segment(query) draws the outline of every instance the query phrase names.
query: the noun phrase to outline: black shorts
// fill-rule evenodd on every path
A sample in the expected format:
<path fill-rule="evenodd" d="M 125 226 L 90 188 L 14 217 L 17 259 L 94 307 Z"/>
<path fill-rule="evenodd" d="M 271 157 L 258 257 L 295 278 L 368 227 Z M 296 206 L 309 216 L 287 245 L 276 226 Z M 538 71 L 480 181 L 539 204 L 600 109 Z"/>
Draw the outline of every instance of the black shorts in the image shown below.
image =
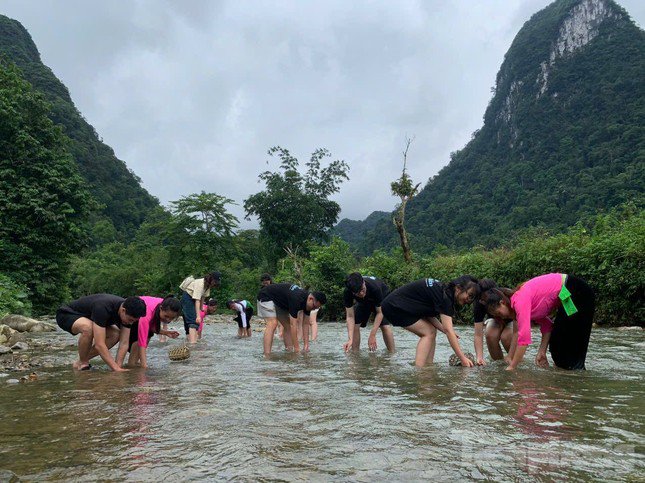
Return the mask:
<path fill-rule="evenodd" d="M 393 326 L 406 327 L 412 325 L 422 318 L 431 317 L 431 315 L 421 316 L 418 314 L 413 314 L 394 307 L 385 300 L 381 307 L 384 316 Z"/>
<path fill-rule="evenodd" d="M 251 327 L 250 321 L 253 316 L 253 310 L 250 306 L 245 309 L 247 327 L 245 328 L 250 329 Z M 241 315 L 238 312 L 238 314 L 234 319 L 238 324 L 238 328 L 243 328 Z"/>
<path fill-rule="evenodd" d="M 372 314 L 376 315 L 377 311 L 375 305 L 361 303 L 357 302 L 354 306 L 355 323 L 362 328 L 366 327 L 367 324 Z M 391 325 L 385 316 L 384 316 L 381 323 L 381 326 Z"/>
<path fill-rule="evenodd" d="M 72 335 L 77 335 L 72 332 L 72 326 L 79 318 L 86 317 L 82 314 L 78 313 L 74 311 L 68 307 L 60 307 L 56 313 L 56 321 L 59 327 Z"/>

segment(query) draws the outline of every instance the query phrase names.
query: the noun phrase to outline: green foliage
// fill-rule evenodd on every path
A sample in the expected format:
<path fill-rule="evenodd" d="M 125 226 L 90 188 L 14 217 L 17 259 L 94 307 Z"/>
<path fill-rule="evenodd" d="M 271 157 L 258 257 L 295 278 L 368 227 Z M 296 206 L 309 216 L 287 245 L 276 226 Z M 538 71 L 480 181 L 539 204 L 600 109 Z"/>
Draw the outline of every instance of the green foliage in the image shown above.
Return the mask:
<path fill-rule="evenodd" d="M 159 206 L 157 199 L 153 197 L 141 186 L 140 179 L 128 169 L 125 163 L 117 158 L 111 148 L 102 142 L 94 129 L 82 116 L 73 104 L 67 89 L 55 76 L 49 68 L 42 64 L 38 50 L 26 29 L 18 22 L 0 14 L 0 57 L 5 57 L 18 66 L 24 75 L 25 79 L 33 85 L 35 91 L 41 93 L 51 105 L 48 115 L 55 123 L 62 126 L 65 135 L 69 138 L 68 149 L 97 204 L 95 206 L 95 218 L 109 220 L 116 229 L 116 238 L 122 241 L 129 239 L 135 232 L 147 215 L 149 211 Z"/>
<path fill-rule="evenodd" d="M 31 303 L 29 300 L 29 291 L 26 286 L 20 285 L 7 276 L 0 273 L 0 318 L 7 314 L 31 315 Z"/>
<path fill-rule="evenodd" d="M 645 34 L 614 1 L 606 3 L 613 16 L 600 23 L 598 35 L 584 47 L 571 54 L 560 57 L 550 66 L 550 54 L 562 24 L 580 0 L 558 0 L 534 15 L 520 30 L 507 53 L 498 73 L 494 94 L 484 115 L 484 125 L 463 149 L 451 155 L 450 161 L 407 206 L 406 223 L 411 245 L 420 253 L 431 253 L 440 245 L 460 249 L 476 246 L 494 247 L 528 227 L 545 228 L 552 232 L 564 232 L 579 221 L 630 201 L 642 204 L 645 181 L 645 54 Z M 353 232 L 366 232 L 358 242 L 354 233 L 346 239 L 365 256 L 376 250 L 398 246 L 398 236 L 389 216 L 368 231 L 352 225 Z M 549 65 L 547 89 L 541 93 L 542 65 Z"/>
<path fill-rule="evenodd" d="M 321 160 L 332 155 L 325 149 L 319 149 L 313 152 L 310 159 L 306 164 L 307 170 L 305 174 L 298 172 L 299 162 L 286 148 L 274 147 L 267 152 L 271 156 L 277 155 L 281 162 L 278 172 L 265 171 L 258 176 L 266 184 L 265 190 L 250 196 L 244 203 L 247 220 L 252 216 L 258 216 L 261 229 L 261 237 L 266 240 L 269 251 L 268 257 L 274 261 L 283 256 L 286 248 L 296 249 L 304 247 L 307 241 L 322 241 L 326 239 L 329 230 L 336 222 L 341 207 L 336 202 L 329 200 L 330 196 L 339 191 L 341 182 L 348 178 L 347 173 L 350 167 L 343 161 L 337 159 L 321 169 Z"/>
<path fill-rule="evenodd" d="M 66 287 L 69 257 L 83 246 L 87 237 L 87 219 L 93 205 L 85 184 L 66 148 L 67 141 L 61 130 L 48 117 L 50 105 L 22 78 L 19 68 L 0 61 L 0 191 L 3 195 L 0 201 L 0 258 L 3 262 L 3 272 L 20 285 L 27 286 L 33 297 L 34 308 L 38 313 L 52 308 L 67 295 Z"/>

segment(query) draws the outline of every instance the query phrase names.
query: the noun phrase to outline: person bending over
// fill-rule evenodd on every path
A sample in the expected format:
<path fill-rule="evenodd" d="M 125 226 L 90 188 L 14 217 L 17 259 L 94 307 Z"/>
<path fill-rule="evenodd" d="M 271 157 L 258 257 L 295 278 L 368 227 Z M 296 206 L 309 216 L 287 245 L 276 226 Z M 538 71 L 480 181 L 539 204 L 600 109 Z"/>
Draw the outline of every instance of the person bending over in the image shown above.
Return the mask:
<path fill-rule="evenodd" d="M 309 331 L 310 325 L 309 316 L 311 311 L 319 308 L 326 303 L 326 295 L 322 292 L 313 292 L 305 291 L 297 285 L 286 283 L 272 284 L 262 288 L 258 294 L 258 314 L 265 319 L 266 325 L 264 336 L 264 355 L 270 355 L 272 348 L 273 340 L 278 321 L 284 326 L 284 342 L 286 350 L 300 352 L 297 331 L 298 320 L 303 319 L 303 332 L 304 350 L 309 351 Z"/>
<path fill-rule="evenodd" d="M 115 360 L 110 353 L 110 349 L 119 342 L 117 360 L 123 360 L 128 349 L 131 326 L 146 314 L 146 304 L 138 297 L 129 297 L 125 299 L 116 295 L 106 294 L 95 294 L 80 298 L 60 307 L 56 314 L 56 320 L 59 327 L 73 335 L 79 335 L 78 346 L 79 359 L 73 363 L 73 367 L 78 370 L 86 370 L 91 368 L 90 360 L 99 354 L 112 371 L 118 372 L 125 371 Z"/>
<path fill-rule="evenodd" d="M 402 327 L 418 336 L 419 340 L 416 351 L 415 365 L 420 367 L 433 362 L 435 349 L 437 329 L 445 334 L 454 352 L 460 360 L 463 366 L 470 367 L 474 365 L 464 354 L 460 347 L 453 325 L 454 306 L 472 303 L 479 296 L 480 288 L 476 279 L 469 275 L 465 275 L 445 284 L 431 278 L 422 279 L 403 286 L 393 291 L 384 299 L 381 307 L 384 316 L 395 326 Z"/>
<path fill-rule="evenodd" d="M 496 288 L 490 289 L 483 293 L 481 298 L 485 304 L 488 312 L 495 317 L 516 320 L 514 327 L 514 337 L 516 344 L 511 349 L 511 360 L 506 370 L 513 370 L 522 362 L 528 346 L 532 343 L 531 330 L 531 321 L 536 322 L 540 326 L 542 337 L 535 360 L 536 364 L 543 367 L 548 366 L 546 352 L 549 348 L 554 363 L 557 367 L 569 370 L 584 369 L 595 309 L 595 294 L 589 285 L 583 280 L 575 276 L 559 273 L 552 273 L 533 278 L 508 293 Z M 553 322 L 549 316 L 554 313 Z"/>
<path fill-rule="evenodd" d="M 510 352 L 513 336 L 513 321 L 506 319 L 497 319 L 489 317 L 485 306 L 480 299 L 473 303 L 473 313 L 475 333 L 474 338 L 474 343 L 477 365 L 485 365 L 483 353 L 483 340 L 485 336 L 486 343 L 490 357 L 494 360 L 501 360 L 505 358 L 501 345 L 508 354 Z M 482 293 L 492 288 L 497 288 L 497 284 L 492 279 L 483 279 L 478 282 Z M 510 290 L 501 287 L 500 290 Z"/>
<path fill-rule="evenodd" d="M 374 323 L 368 339 L 368 348 L 373 351 L 377 349 L 376 334 L 381 329 L 383 340 L 389 352 L 393 352 L 395 348 L 392 326 L 388 320 L 384 318 L 381 308 L 382 301 L 389 294 L 389 288 L 383 281 L 374 277 L 365 277 L 356 272 L 351 274 L 346 278 L 343 299 L 346 312 L 346 320 L 348 335 L 348 341 L 342 346 L 346 352 L 351 349 L 358 350 L 360 346 L 360 329 L 366 326 L 370 317 L 374 314 Z"/>
<path fill-rule="evenodd" d="M 252 336 L 251 330 L 250 321 L 253 316 L 254 310 L 253 306 L 246 300 L 230 300 L 225 303 L 228 308 L 236 313 L 236 317 L 232 319 L 238 323 L 238 337 L 243 338 Z"/>
<path fill-rule="evenodd" d="M 172 295 L 165 298 L 143 296 L 139 297 L 146 304 L 146 313 L 132 327 L 130 331 L 128 367 L 134 367 L 138 365 L 143 368 L 147 368 L 147 348 L 152 337 L 156 334 L 168 336 L 174 339 L 179 336 L 179 332 L 169 330 L 162 328 L 162 324 L 166 326 L 180 315 L 181 309 L 180 301 Z M 122 365 L 122 361 L 117 360 L 118 365 Z"/>
<path fill-rule="evenodd" d="M 187 277 L 180 285 L 182 292 L 181 302 L 182 308 L 182 314 L 184 321 L 184 326 L 187 337 L 189 343 L 196 343 L 198 336 L 198 330 L 202 320 L 201 311 L 205 298 L 209 296 L 212 288 L 219 287 L 221 278 L 220 272 L 212 272 L 204 277 L 196 279 L 191 276 Z"/>

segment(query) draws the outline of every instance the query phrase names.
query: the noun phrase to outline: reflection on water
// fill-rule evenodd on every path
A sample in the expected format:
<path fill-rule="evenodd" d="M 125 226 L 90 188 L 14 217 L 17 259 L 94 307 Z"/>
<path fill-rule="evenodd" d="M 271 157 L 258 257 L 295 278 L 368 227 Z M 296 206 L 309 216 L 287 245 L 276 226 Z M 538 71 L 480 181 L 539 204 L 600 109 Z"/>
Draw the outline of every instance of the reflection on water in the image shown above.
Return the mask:
<path fill-rule="evenodd" d="M 0 470 L 9 470 L 26 479 L 284 479 L 418 480 L 422 478 L 519 480 L 588 479 L 638 479 L 645 472 L 644 441 L 643 333 L 595 330 L 586 373 L 535 369 L 530 362 L 514 373 L 505 372 L 499 362 L 475 369 L 447 367 L 450 350 L 445 338 L 439 338 L 436 365 L 419 370 L 412 366 L 416 339 L 403 331 L 396 331 L 398 352 L 343 354 L 344 328 L 339 324 L 321 325 L 320 338 L 306 355 L 277 353 L 267 360 L 262 357 L 261 337 L 240 340 L 231 336 L 231 326 L 207 325 L 205 335 L 187 362 L 171 363 L 167 358 L 167 347 L 154 340 L 149 351 L 151 369 L 118 374 L 100 370 L 76 374 L 65 366 L 48 371 L 36 383 L 0 386 Z M 472 346 L 472 329 L 461 328 L 462 343 Z"/>

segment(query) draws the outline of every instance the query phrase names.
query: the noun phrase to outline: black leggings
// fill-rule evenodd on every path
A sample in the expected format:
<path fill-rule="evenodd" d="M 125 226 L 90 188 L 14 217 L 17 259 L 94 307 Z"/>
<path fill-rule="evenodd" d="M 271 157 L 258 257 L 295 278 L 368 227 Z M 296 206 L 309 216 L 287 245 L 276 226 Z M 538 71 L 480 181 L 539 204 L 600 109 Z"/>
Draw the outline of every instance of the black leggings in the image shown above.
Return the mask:
<path fill-rule="evenodd" d="M 557 367 L 570 370 L 579 369 L 585 369 L 585 362 L 590 336 L 595 308 L 595 296 L 593 291 L 585 281 L 572 275 L 568 275 L 565 286 L 571 294 L 573 302 L 578 310 L 575 314 L 568 317 L 562 305 L 558 310 L 551 335 L 549 347 L 552 358 Z"/>

